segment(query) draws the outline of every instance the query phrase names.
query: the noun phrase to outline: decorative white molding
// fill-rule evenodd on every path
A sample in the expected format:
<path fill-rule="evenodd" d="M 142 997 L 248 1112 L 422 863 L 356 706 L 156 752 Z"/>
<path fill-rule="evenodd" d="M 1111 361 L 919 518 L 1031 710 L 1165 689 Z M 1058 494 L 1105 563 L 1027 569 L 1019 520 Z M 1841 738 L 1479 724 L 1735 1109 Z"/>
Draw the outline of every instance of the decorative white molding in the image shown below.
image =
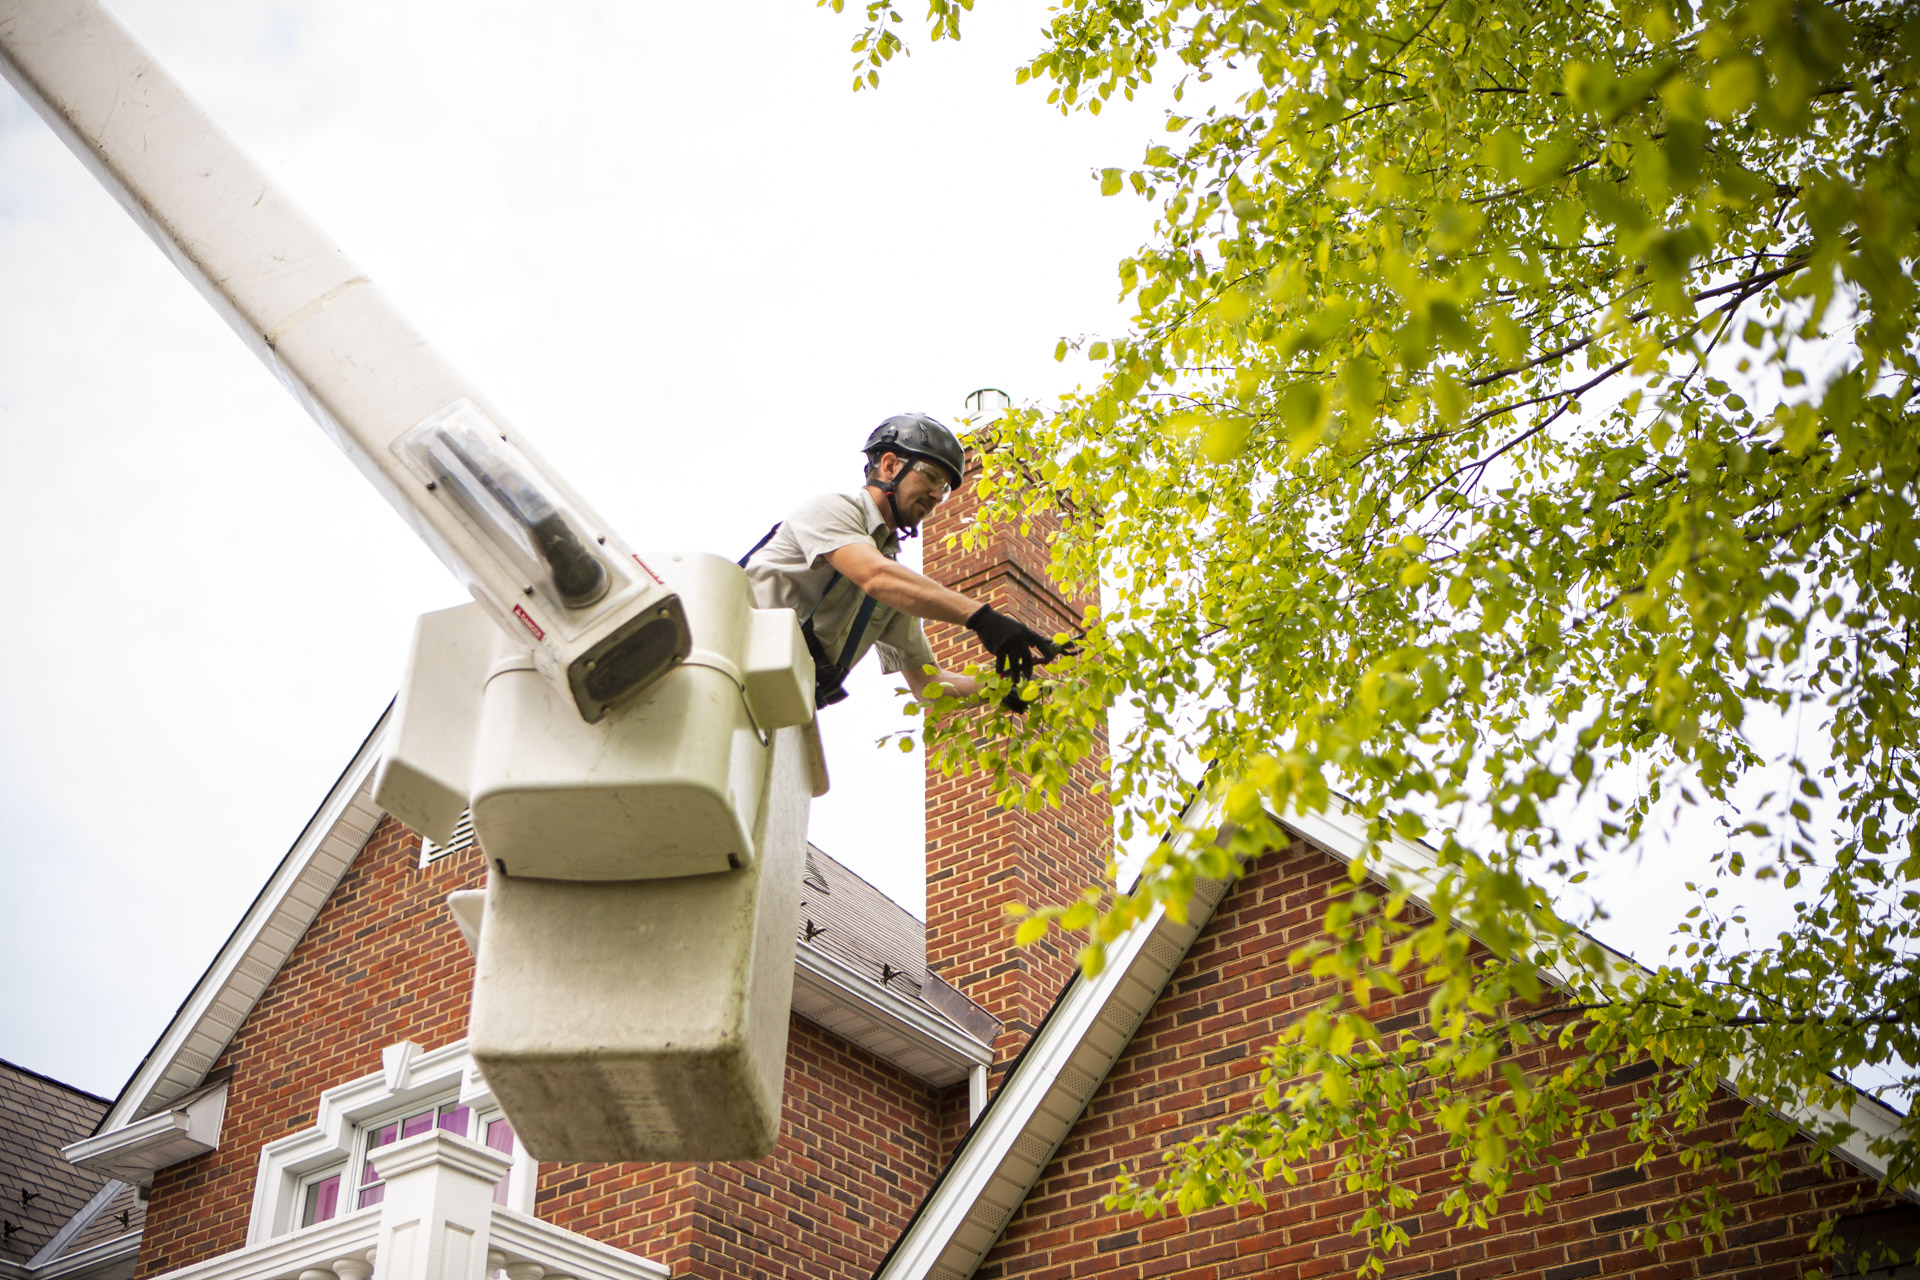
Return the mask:
<path fill-rule="evenodd" d="M 415 1042 L 403 1040 L 382 1050 L 383 1075 L 389 1093 L 399 1093 L 408 1087 L 410 1073 L 413 1062 L 422 1052 L 422 1047 Z"/>
<path fill-rule="evenodd" d="M 383 1114 L 451 1094 L 476 1112 L 496 1104 L 462 1039 L 429 1052 L 407 1041 L 383 1050 L 383 1070 L 328 1089 L 319 1095 L 313 1127 L 262 1146 L 248 1230 L 248 1247 L 255 1247 L 293 1232 L 303 1178 L 350 1159 L 359 1127 Z M 509 1206 L 532 1213 L 539 1166 L 516 1139 Z"/>
<path fill-rule="evenodd" d="M 376 1246 L 387 1212 L 385 1203 L 154 1278 L 158 1280 L 367 1280 L 379 1261 Z M 670 1280 L 667 1266 L 551 1225 L 524 1213 L 492 1205 L 485 1235 L 474 1242 L 486 1255 L 488 1280 L 513 1280 L 513 1273 L 537 1274 L 545 1280 Z M 111 1243 L 129 1250 L 137 1244 L 137 1234 Z M 50 1273 L 36 1272 L 16 1280 L 56 1280 Z"/>
<path fill-rule="evenodd" d="M 375 1205 L 259 1245 L 254 1245 L 164 1274 L 167 1280 L 292 1280 L 309 1270 L 332 1271 L 335 1261 L 364 1261 L 376 1243 L 381 1217 L 381 1208 Z"/>
<path fill-rule="evenodd" d="M 664 1265 L 557 1227 L 526 1214 L 494 1206 L 490 1237 L 492 1249 L 513 1260 L 536 1263 L 551 1277 L 573 1277 L 577 1280 L 668 1280 L 672 1272 Z"/>

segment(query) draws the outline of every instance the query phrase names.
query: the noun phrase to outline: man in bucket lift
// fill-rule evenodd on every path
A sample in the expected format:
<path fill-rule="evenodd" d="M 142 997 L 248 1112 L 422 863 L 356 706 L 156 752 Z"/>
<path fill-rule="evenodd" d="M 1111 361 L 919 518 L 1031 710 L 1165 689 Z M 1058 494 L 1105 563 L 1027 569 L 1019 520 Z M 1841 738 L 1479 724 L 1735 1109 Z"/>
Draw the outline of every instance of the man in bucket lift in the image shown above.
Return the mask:
<path fill-rule="evenodd" d="M 804 504 L 768 533 L 743 561 L 758 606 L 794 608 L 816 665 L 816 705 L 823 708 L 846 698 L 845 676 L 870 647 L 879 647 L 884 671 L 901 673 L 916 697 L 936 682 L 949 694 L 966 697 L 979 693 L 978 682 L 962 674 L 937 669 L 921 620 L 932 619 L 969 627 L 994 658 L 997 672 L 1019 686 L 1062 651 L 1048 637 L 897 562 L 901 538 L 917 535 L 919 523 L 963 481 L 964 450 L 951 430 L 930 416 L 911 412 L 887 418 L 867 438 L 865 485 L 853 494 L 825 494 Z M 1003 704 L 1019 713 L 1028 705 L 1011 693 Z"/>

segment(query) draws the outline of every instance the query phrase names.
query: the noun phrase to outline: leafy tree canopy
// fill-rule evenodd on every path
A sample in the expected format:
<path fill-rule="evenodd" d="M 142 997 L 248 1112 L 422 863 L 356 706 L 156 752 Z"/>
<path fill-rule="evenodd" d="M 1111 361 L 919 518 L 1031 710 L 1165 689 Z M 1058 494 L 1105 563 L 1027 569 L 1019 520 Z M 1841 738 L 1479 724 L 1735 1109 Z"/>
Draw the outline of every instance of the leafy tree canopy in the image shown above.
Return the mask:
<path fill-rule="evenodd" d="M 1920 1023 L 1916 669 L 1916 295 L 1920 10 L 1883 0 L 1059 0 L 1022 79 L 1067 113 L 1146 90 L 1167 94 L 1166 132 L 1100 184 L 1158 205 L 1153 241 L 1119 264 L 1120 291 L 1138 307 L 1125 333 L 1061 344 L 1095 361 L 1096 383 L 998 424 L 983 490 L 1002 519 L 1060 502 L 1081 513 L 1055 545 L 1060 578 L 1107 601 L 1039 709 L 983 757 L 966 716 L 936 717 L 926 736 L 947 765 L 994 770 L 1012 803 L 1055 789 L 1109 707 L 1130 713 L 1112 747 L 1122 829 L 1173 830 L 1180 744 L 1205 766 L 1213 813 L 1245 853 L 1284 842 L 1269 814 L 1318 810 L 1339 791 L 1376 841 L 1424 836 L 1438 852 L 1434 918 L 1401 910 L 1403 885 L 1331 904 L 1327 945 L 1295 960 L 1341 982 L 1340 995 L 1285 1033 L 1255 1109 L 1120 1190 L 1147 1211 L 1237 1200 L 1329 1151 L 1375 1208 L 1360 1222 L 1380 1259 L 1402 1241 L 1395 1214 L 1413 1201 L 1398 1160 L 1410 1133 L 1444 1133 L 1458 1179 L 1445 1207 L 1470 1221 L 1563 1145 L 1605 1122 L 1581 1101 L 1610 1070 L 1651 1058 L 1672 1074 L 1634 1126 L 1647 1151 L 1723 1160 L 1686 1137 L 1724 1077 L 1754 1101 L 1738 1133 L 1766 1172 L 1811 1102 L 1825 1147 L 1848 1139 L 1849 1074 L 1913 1095 Z M 1667 812 L 1663 799 L 1727 814 L 1681 947 L 1657 970 L 1611 965 L 1546 892 L 1642 847 Z M 1132 889 L 1038 910 L 1021 930 L 1085 929 L 1089 969 L 1126 924 L 1234 867 L 1203 833 L 1159 848 Z M 861 88 L 902 48 L 900 14 L 879 0 L 854 46 Z M 1779 935 L 1749 938 L 1735 901 L 1771 878 L 1794 906 Z M 1386 1034 L 1368 1018 L 1376 998 L 1412 985 L 1433 991 L 1424 1028 Z M 1871 1144 L 1893 1187 L 1912 1186 L 1920 1136 L 1910 1124 Z M 1783 758 L 1755 726 L 1798 716 L 1822 750 Z M 1561 1044 L 1565 1070 L 1527 1074 L 1509 1051 L 1545 1037 Z M 932 0 L 933 37 L 958 37 L 966 0 Z M 1685 1207 L 1693 1228 L 1716 1229 L 1724 1208 L 1708 1190 Z"/>

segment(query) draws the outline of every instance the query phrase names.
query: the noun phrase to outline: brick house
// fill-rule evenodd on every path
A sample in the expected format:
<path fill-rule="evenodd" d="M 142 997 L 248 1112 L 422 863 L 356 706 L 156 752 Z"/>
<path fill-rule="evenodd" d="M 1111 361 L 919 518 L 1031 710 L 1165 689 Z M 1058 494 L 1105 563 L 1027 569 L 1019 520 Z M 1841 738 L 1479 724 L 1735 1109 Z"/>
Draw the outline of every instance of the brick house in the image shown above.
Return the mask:
<path fill-rule="evenodd" d="M 815 1277 L 1339 1276 L 1354 1274 L 1356 1199 L 1324 1179 L 1276 1189 L 1271 1202 L 1143 1223 L 1101 1207 L 1112 1177 L 1227 1116 L 1252 1092 L 1271 1033 L 1319 994 L 1284 958 L 1310 934 L 1360 842 L 1337 816 L 1294 824 L 1294 842 L 1255 861 L 1242 881 L 1208 888 L 1184 924 L 1159 914 L 1117 943 L 1100 978 L 1083 979 L 1057 944 L 1011 950 L 1002 904 L 1048 900 L 1098 876 L 1112 842 L 1091 764 L 1062 809 L 1029 814 L 995 810 L 977 779 L 927 778 L 927 923 L 923 925 L 819 850 L 810 850 L 798 933 L 782 1138 L 768 1160 L 726 1165 L 540 1165 L 519 1147 L 463 1049 L 471 959 L 444 899 L 482 880 L 482 856 L 459 840 L 435 850 L 371 803 L 367 789 L 384 725 L 368 739 L 93 1135 L 65 1148 L 75 1165 L 150 1190 L 137 1274 L 190 1280 L 445 1280 L 644 1279 L 670 1275 Z M 1630 1151 L 1603 1142 L 1565 1168 L 1546 1216 L 1503 1215 L 1479 1231 L 1453 1228 L 1434 1212 L 1445 1177 L 1432 1154 L 1432 1191 L 1407 1221 L 1414 1243 L 1390 1275 L 1567 1280 L 1598 1275 L 1770 1277 L 1825 1272 L 1806 1252 L 1810 1232 L 1871 1184 L 1871 1162 L 1823 1174 L 1804 1150 L 1786 1188 L 1768 1197 L 1728 1174 L 1738 1220 L 1719 1249 L 1688 1239 L 1640 1251 L 1636 1230 L 1683 1187 L 1676 1168 L 1634 1169 Z M 970 512 L 964 489 L 929 532 L 928 573 L 1049 630 L 1079 616 L 1045 581 L 1043 527 L 967 550 L 939 543 Z M 1654 1079 L 1621 1080 L 1601 1101 L 1623 1112 Z M 1905 1230 L 1908 1208 L 1878 1205 L 1868 1230 Z M 1854 1120 L 1867 1133 L 1900 1118 L 1863 1099 Z M 963 633 L 934 627 L 937 653 L 964 654 Z M 1418 990 L 1369 1012 L 1381 1018 L 1422 1007 Z M 1396 852 L 1416 872 L 1426 855 L 1408 844 Z"/>

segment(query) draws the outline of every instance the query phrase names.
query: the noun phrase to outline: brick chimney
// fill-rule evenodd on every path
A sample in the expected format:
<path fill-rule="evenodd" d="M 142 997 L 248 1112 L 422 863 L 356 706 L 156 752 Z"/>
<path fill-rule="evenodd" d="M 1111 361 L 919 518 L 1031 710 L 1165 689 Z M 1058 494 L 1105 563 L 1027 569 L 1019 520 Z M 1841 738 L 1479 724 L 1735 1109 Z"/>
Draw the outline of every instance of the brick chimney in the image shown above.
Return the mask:
<path fill-rule="evenodd" d="M 1036 947 L 1014 948 L 1006 903 L 1057 904 L 1103 875 L 1113 841 L 1110 805 L 1093 787 L 1107 777 L 1104 729 L 1097 752 L 1078 766 L 1060 806 L 1029 813 L 1004 811 L 993 802 L 988 781 L 980 776 L 948 777 L 930 767 L 925 788 L 928 965 L 1006 1024 L 997 1048 L 993 1084 L 1031 1036 L 1074 970 L 1077 946 L 1054 933 Z M 925 574 L 1046 634 L 1075 629 L 1084 620 L 1086 601 L 1065 598 L 1047 576 L 1048 542 L 1061 526 L 1058 516 L 1034 521 L 1027 529 L 997 528 L 970 549 L 961 547 L 958 534 L 973 522 L 978 506 L 979 459 L 969 451 L 967 482 L 924 523 L 923 566 Z M 957 670 L 982 659 L 984 651 L 966 628 L 929 622 L 927 634 L 940 665 Z"/>

